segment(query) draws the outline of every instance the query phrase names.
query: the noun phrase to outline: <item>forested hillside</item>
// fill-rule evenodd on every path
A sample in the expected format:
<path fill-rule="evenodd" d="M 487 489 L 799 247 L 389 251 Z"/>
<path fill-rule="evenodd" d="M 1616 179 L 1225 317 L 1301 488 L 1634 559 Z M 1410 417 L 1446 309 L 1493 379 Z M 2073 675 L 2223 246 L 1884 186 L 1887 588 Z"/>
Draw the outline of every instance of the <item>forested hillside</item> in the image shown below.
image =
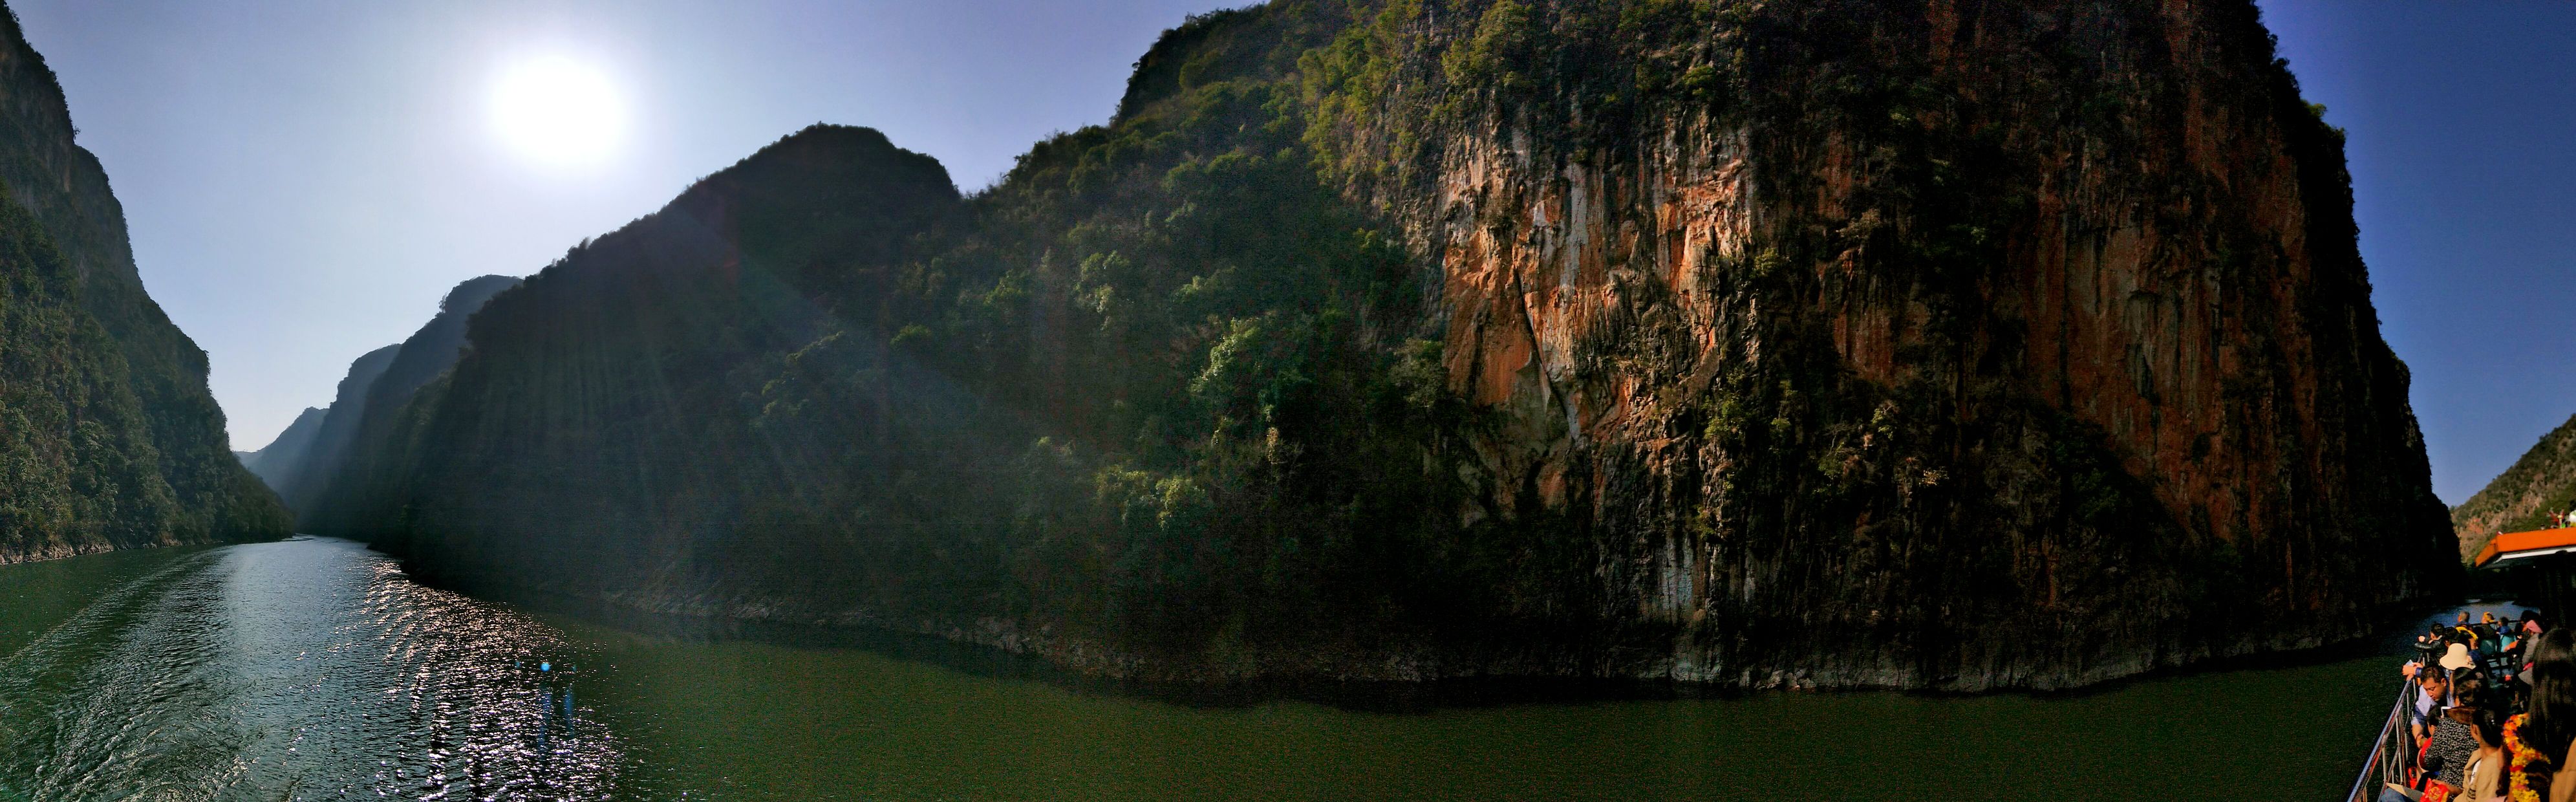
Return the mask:
<path fill-rule="evenodd" d="M 97 158 L 78 146 L 60 87 L 42 59 L 25 41 L 13 13 L 0 18 L 0 177 L 8 189 L 13 257 L 13 335 L 0 340 L 0 358 L 16 364 L 12 385 L 1 388 L 17 418 L 0 436 L 12 443 L 11 479 L 0 479 L 0 494 L 13 499 L 0 515 L 0 562 L 116 548 L 285 535 L 290 523 L 274 495 L 237 461 L 228 444 L 223 415 L 206 389 L 206 357 L 146 295 L 134 264 L 122 212 Z"/>
<path fill-rule="evenodd" d="M 2473 557 L 2495 534 L 2553 527 L 2553 518 L 2576 509 L 2576 417 L 2547 434 L 2502 474 L 2450 512 L 2461 555 L 2465 558 Z"/>
<path fill-rule="evenodd" d="M 1957 689 L 2061 687 L 2219 656 L 2349 639 L 2449 581 L 2448 545 L 2398 363 L 2380 339 L 2354 237 L 2339 134 L 2313 116 L 2246 2 L 1281 2 L 1191 19 L 1141 58 L 1114 122 L 1039 142 L 997 186 L 961 200 L 936 164 L 862 128 L 809 128 L 700 183 L 660 212 L 579 247 L 474 318 L 465 357 L 403 408 L 381 458 L 336 480 L 353 491 L 348 530 L 400 552 L 418 574 L 490 592 L 545 592 L 664 612 L 877 625 L 975 640 L 1122 677 L 1428 677 L 1495 673 L 1651 677 L 1756 685 L 1799 671 L 1821 683 Z"/>

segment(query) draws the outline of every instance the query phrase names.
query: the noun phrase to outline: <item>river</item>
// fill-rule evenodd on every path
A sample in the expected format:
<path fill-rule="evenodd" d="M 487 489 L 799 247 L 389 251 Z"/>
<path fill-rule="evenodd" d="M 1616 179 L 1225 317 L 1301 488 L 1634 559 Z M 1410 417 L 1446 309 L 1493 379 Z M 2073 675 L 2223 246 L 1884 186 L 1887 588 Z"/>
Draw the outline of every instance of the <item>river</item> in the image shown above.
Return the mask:
<path fill-rule="evenodd" d="M 2376 657 L 2142 679 L 2079 695 L 1942 697 L 1889 693 L 1772 693 L 1728 698 L 1669 695 L 1454 693 L 1426 703 L 1417 696 L 1284 694 L 1179 699 L 1054 679 L 1006 660 L 926 659 L 916 650 L 672 636 L 514 608 L 412 583 L 392 560 L 344 540 L 302 539 L 225 547 L 140 550 L 0 567 L 0 799 L 1002 799 L 1794 799 L 2121 800 L 2218 793 L 2234 799 L 2325 801 L 2344 793 L 2396 689 L 2392 659 Z"/>

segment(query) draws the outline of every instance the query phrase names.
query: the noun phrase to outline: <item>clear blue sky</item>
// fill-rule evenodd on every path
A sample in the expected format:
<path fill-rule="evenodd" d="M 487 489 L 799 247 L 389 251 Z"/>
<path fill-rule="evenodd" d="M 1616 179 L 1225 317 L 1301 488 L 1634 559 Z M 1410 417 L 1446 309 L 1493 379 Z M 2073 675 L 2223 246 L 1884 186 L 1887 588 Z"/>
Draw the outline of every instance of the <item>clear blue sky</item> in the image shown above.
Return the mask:
<path fill-rule="evenodd" d="M 2327 120 L 2346 129 L 2362 250 L 2369 264 L 2384 335 L 2413 372 L 2413 404 L 2424 431 L 2438 495 L 2453 505 L 2465 500 L 2576 411 L 2576 190 L 2576 2 L 2422 2 L 2418 0 L 2270 0 L 2260 5 L 2308 99 L 2328 106 Z"/>
<path fill-rule="evenodd" d="M 1226 0 L 1086 2 L 677 2 L 229 3 L 36 0 L 15 4 L 31 40 L 62 77 L 83 144 L 100 155 L 127 210 L 143 275 L 154 296 L 209 354 L 237 449 L 261 446 L 306 406 L 325 403 L 350 358 L 408 335 L 456 280 L 488 273 L 531 274 L 571 245 L 656 208 L 686 184 L 803 125 L 819 121 L 877 126 L 903 146 L 937 156 L 967 191 L 989 183 L 1038 137 L 1107 119 L 1131 63 L 1161 30 Z M 2415 372 L 2414 397 L 2443 499 L 2460 502 L 2576 409 L 2576 120 L 2576 3 L 2427 3 L 2414 0 L 2269 0 L 2261 4 L 2308 96 L 2348 131 L 2362 237 L 2386 337 Z M 498 65 L 551 53 L 597 65 L 622 91 L 633 124 L 614 157 L 580 168 L 531 166 L 489 132 L 484 107 Z"/>

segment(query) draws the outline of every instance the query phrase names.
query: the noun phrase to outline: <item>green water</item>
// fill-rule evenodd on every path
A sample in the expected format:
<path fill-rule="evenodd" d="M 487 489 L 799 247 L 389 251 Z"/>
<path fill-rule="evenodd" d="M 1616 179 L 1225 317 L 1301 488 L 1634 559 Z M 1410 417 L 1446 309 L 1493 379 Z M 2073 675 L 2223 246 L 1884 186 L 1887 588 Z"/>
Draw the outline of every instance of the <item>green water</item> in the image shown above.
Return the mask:
<path fill-rule="evenodd" d="M 0 798 L 343 798 L 1094 799 L 1813 799 L 2127 800 L 2225 789 L 2232 799 L 2327 800 L 2346 790 L 2395 689 L 2387 658 L 2154 678 L 2080 696 L 1939 698 L 1883 692 L 1513 703 L 1381 712 L 1296 701 L 1243 701 L 1215 707 L 958 669 L 859 649 L 674 639 L 496 605 L 410 584 L 386 559 L 341 541 L 303 540 L 210 550 L 120 553 L 0 569 Z M 584 663 L 572 682 L 496 667 L 531 657 Z"/>

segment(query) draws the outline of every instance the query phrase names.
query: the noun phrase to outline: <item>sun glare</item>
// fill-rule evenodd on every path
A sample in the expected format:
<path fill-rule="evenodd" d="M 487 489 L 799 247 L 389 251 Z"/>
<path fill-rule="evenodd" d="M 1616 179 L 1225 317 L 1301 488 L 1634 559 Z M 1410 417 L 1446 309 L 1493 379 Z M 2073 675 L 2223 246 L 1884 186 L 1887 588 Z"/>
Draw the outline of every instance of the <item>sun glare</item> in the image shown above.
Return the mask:
<path fill-rule="evenodd" d="M 497 136 L 508 148 L 531 161 L 550 166 L 575 166 L 598 163 L 615 154 L 622 136 L 626 109 L 615 84 L 599 66 L 564 56 L 550 55 L 510 63 L 497 74 L 490 99 L 490 121 Z"/>

